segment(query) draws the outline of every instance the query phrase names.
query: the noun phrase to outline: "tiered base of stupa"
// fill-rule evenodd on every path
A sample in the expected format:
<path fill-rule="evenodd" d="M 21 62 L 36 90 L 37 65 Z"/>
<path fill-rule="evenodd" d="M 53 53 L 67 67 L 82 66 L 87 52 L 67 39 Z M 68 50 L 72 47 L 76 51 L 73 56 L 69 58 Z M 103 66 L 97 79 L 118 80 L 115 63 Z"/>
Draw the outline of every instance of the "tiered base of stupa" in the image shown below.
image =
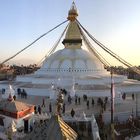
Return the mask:
<path fill-rule="evenodd" d="M 88 96 L 94 97 L 110 96 L 111 82 L 111 78 L 109 73 L 107 73 L 103 76 L 99 75 L 95 77 L 91 76 L 86 76 L 82 75 L 77 77 L 76 75 L 72 77 L 73 76 L 69 76 L 63 75 L 64 76 L 51 75 L 37 76 L 36 74 L 20 76 L 17 77 L 17 80 L 12 83 L 15 89 L 19 88 L 24 89 L 26 90 L 27 94 L 31 95 L 44 96 L 50 96 L 51 94 L 55 94 L 56 90 L 54 90 L 58 88 L 63 88 L 67 90 L 69 94 L 70 93 L 73 92 L 73 88 L 76 95 L 81 96 L 82 96 L 85 94 Z M 122 96 L 119 94 L 128 93 L 128 94 L 135 93 L 140 93 L 140 82 L 135 80 L 130 80 L 125 76 L 117 75 L 113 75 L 114 84 L 115 86 L 115 90 L 116 96 Z M 2 83 L 0 88 L 6 88 L 8 84 L 8 82 Z"/>

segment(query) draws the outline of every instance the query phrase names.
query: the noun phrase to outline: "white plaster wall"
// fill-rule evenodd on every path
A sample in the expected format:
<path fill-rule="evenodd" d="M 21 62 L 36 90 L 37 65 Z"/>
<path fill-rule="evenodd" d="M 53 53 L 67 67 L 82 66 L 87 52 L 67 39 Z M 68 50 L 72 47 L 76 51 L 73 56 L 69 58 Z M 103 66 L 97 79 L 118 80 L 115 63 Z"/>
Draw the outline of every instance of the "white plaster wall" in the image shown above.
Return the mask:
<path fill-rule="evenodd" d="M 15 119 L 4 115 L 0 115 L 1 116 L 5 117 L 4 118 L 4 128 L 6 129 L 11 125 L 12 121 L 14 121 L 16 126 L 16 128 L 20 128 L 20 127 L 24 126 L 24 122 L 23 119 L 27 117 L 32 116 L 31 118 L 33 118 L 33 114 L 35 113 L 30 113 L 32 114 L 29 114 L 24 117 L 19 119 Z"/>

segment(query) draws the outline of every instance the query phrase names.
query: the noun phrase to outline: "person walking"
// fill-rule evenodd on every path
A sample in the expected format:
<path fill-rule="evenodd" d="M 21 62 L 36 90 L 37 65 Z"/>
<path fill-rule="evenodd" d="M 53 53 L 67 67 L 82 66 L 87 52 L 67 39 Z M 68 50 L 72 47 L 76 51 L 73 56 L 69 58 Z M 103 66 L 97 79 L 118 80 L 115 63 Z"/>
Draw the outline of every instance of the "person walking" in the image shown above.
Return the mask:
<path fill-rule="evenodd" d="M 65 114 L 65 102 L 63 105 L 62 113 Z"/>
<path fill-rule="evenodd" d="M 132 97 L 133 101 L 135 99 L 134 94 L 133 92 Z"/>
<path fill-rule="evenodd" d="M 41 108 L 39 104 L 38 109 L 39 114 L 41 114 Z"/>
<path fill-rule="evenodd" d="M 49 107 L 49 111 L 51 114 L 52 110 L 52 106 L 50 102 Z"/>
<path fill-rule="evenodd" d="M 37 108 L 38 107 L 34 106 L 34 111 L 36 115 L 37 113 Z"/>
<path fill-rule="evenodd" d="M 81 101 L 80 97 L 78 97 L 78 102 L 80 106 Z"/>
<path fill-rule="evenodd" d="M 92 99 L 92 104 L 93 108 L 95 103 L 93 97 Z"/>
<path fill-rule="evenodd" d="M 106 111 L 106 103 L 103 104 L 104 111 Z"/>
<path fill-rule="evenodd" d="M 89 109 L 89 100 L 87 100 L 87 109 Z"/>
<path fill-rule="evenodd" d="M 74 117 L 75 113 L 74 109 L 72 108 L 71 112 L 71 116 Z"/>
<path fill-rule="evenodd" d="M 77 95 L 75 98 L 75 105 L 77 105 Z"/>
<path fill-rule="evenodd" d="M 43 97 L 42 102 L 42 107 L 45 107 L 45 99 Z"/>

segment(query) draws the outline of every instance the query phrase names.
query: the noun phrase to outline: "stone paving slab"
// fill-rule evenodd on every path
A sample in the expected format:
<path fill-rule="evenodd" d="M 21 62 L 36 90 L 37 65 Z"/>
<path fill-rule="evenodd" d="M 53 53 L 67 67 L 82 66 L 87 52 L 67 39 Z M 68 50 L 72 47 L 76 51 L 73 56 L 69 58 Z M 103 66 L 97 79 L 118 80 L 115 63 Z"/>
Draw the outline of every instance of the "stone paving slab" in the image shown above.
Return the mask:
<path fill-rule="evenodd" d="M 79 106 L 78 102 L 76 106 L 74 97 L 72 100 L 72 102 L 70 105 L 67 101 L 67 95 L 64 100 L 66 105 L 65 107 L 66 111 L 65 112 L 66 115 L 70 114 L 72 108 L 74 109 L 76 113 L 75 115 L 79 115 L 83 113 L 84 111 L 86 114 L 87 115 L 92 115 L 93 113 L 95 114 L 99 114 L 101 110 L 101 108 L 98 104 L 97 106 L 97 97 L 88 97 L 89 103 L 89 109 L 87 109 L 87 106 L 85 101 L 81 98 L 81 102 Z M 119 113 L 120 112 L 131 112 L 135 113 L 136 111 L 136 105 L 138 110 L 139 108 L 140 110 L 140 98 L 137 99 L 137 106 L 136 104 L 136 100 L 132 100 L 131 96 L 129 94 L 124 101 L 123 99 L 121 102 L 122 103 L 115 104 L 115 112 Z M 22 101 L 27 103 L 37 105 L 35 106 L 42 105 L 43 99 L 44 99 L 46 107 L 44 108 L 45 112 L 49 112 L 49 103 L 51 102 L 52 106 L 52 109 L 55 114 L 56 108 L 56 102 L 52 100 L 51 100 L 47 97 L 41 96 L 34 96 L 28 95 L 27 99 L 21 98 L 22 97 L 17 97 L 17 100 Z M 106 111 L 103 112 L 105 113 L 110 113 L 110 102 L 108 102 L 106 107 Z M 94 108 L 91 103 L 92 98 L 94 99 L 95 103 Z M 104 99 L 103 97 L 102 99 Z"/>

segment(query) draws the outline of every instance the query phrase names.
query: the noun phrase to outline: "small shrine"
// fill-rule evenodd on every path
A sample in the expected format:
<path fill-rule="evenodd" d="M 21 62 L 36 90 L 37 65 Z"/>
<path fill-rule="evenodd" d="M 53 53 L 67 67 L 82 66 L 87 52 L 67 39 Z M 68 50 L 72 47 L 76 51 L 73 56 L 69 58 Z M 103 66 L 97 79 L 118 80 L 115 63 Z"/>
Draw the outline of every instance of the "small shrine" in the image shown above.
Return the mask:
<path fill-rule="evenodd" d="M 30 126 L 29 125 L 29 124 L 32 119 L 32 117 L 34 113 L 34 105 L 27 104 L 23 102 L 17 101 L 15 97 L 14 98 L 15 94 L 13 93 L 9 93 L 9 95 L 7 99 L 5 98 L 0 101 L 0 127 L 2 127 L 6 129 L 10 127 L 13 121 L 15 125 L 15 128 L 16 130 L 23 127 L 24 131 L 28 131 Z M 5 94 L 7 94 L 6 92 Z"/>

